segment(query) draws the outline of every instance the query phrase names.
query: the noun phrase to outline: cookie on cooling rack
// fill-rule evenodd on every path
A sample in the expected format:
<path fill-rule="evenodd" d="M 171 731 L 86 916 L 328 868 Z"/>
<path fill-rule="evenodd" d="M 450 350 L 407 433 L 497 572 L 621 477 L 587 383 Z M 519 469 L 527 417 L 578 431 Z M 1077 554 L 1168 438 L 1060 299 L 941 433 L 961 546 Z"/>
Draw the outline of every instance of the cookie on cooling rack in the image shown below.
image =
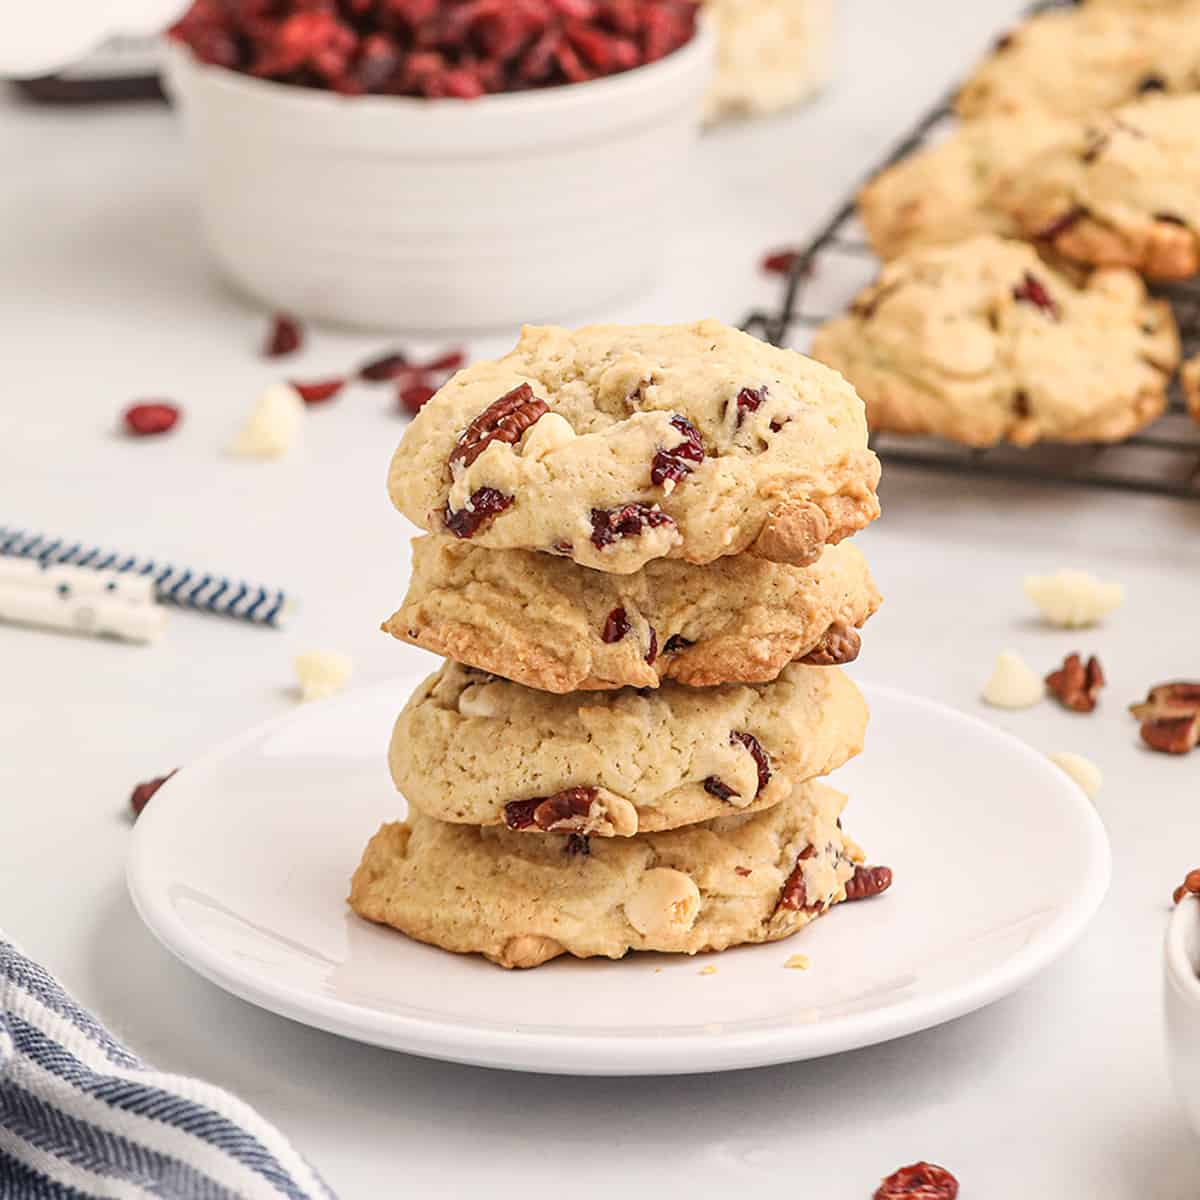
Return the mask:
<path fill-rule="evenodd" d="M 878 461 L 869 449 L 862 403 L 847 382 L 821 365 L 711 320 L 676 326 L 599 326 L 578 330 L 527 327 L 514 351 L 497 361 L 477 363 L 459 372 L 427 403 L 409 427 L 393 459 L 388 483 L 392 500 L 415 524 L 493 549 L 529 549 L 558 554 L 598 570 L 624 575 L 667 556 L 701 564 L 741 552 L 801 566 L 816 560 L 824 547 L 862 529 L 878 515 Z"/>
<path fill-rule="evenodd" d="M 682 826 L 733 812 L 768 808 L 782 801 L 796 784 L 836 770 L 861 750 L 867 722 L 866 702 L 846 675 L 835 667 L 790 665 L 771 683 L 698 689 L 668 683 L 657 689 L 551 695 L 449 663 L 419 687 L 396 722 L 388 757 L 394 782 L 412 807 L 440 820 L 478 825 L 504 825 L 535 837 L 551 831 L 621 836 Z"/>
<path fill-rule="evenodd" d="M 1072 124 L 1041 113 L 1019 117 L 1003 116 L 982 119 L 959 126 L 942 141 L 910 155 L 877 174 L 858 195 L 858 214 L 874 250 L 885 261 L 922 245 L 953 243 L 983 233 L 1016 235 L 1019 228 L 1011 215 L 994 204 L 993 193 L 1019 172 L 1027 161 L 1074 129 Z"/>
<path fill-rule="evenodd" d="M 841 371 L 864 397 L 873 429 L 908 434 L 935 434 L 976 447 L 1004 441 L 1025 447 L 1039 441 L 1108 442 L 1124 439 L 1163 413 L 1169 379 L 1179 360 L 1179 335 L 1168 304 L 1149 298 L 1139 276 L 1124 269 L 1097 270 L 1081 285 L 1044 263 L 1029 244 L 986 236 L 952 246 L 917 250 L 886 265 L 877 280 L 857 297 L 847 314 L 824 325 L 813 340 L 812 355 Z"/>
<path fill-rule="evenodd" d="M 1190 358 L 1183 364 L 1181 372 L 1182 385 L 1189 412 L 1196 420 L 1200 422 L 1200 354 Z"/>
<path fill-rule="evenodd" d="M 1151 92 L 1192 92 L 1200 88 L 1200 2 L 1162 12 L 1093 5 L 1055 9 L 1032 17 L 1001 38 L 993 51 L 976 69 L 957 95 L 956 110 L 965 119 L 1004 114 L 1024 114 L 1039 111 L 1062 117 L 1083 117 L 1097 111 L 1114 108 Z"/>
<path fill-rule="evenodd" d="M 630 950 L 691 954 L 777 940 L 795 933 L 837 903 L 877 894 L 890 886 L 890 870 L 862 866 L 863 852 L 842 833 L 838 819 L 846 797 L 822 785 L 803 785 L 773 809 L 757 814 L 729 816 L 685 829 L 612 841 L 551 834 L 534 838 L 499 829 L 447 824 L 415 813 L 407 822 L 384 825 L 369 843 L 352 882 L 349 904 L 359 916 L 397 929 L 412 938 L 458 953 L 478 953 L 505 967 L 534 967 L 560 955 L 619 958 Z"/>
<path fill-rule="evenodd" d="M 1063 258 L 1089 265 L 1129 267 L 1150 278 L 1178 280 L 1200 273 L 1200 98 L 1200 94 L 1154 97 L 1078 122 L 1070 133 L 1030 159 L 1023 170 L 1006 180 L 995 192 L 995 204 L 1009 214 L 1023 236 L 1039 240 Z"/>
<path fill-rule="evenodd" d="M 414 540 L 411 584 L 403 605 L 383 627 L 395 637 L 460 662 L 548 692 L 658 686 L 663 679 L 698 687 L 733 682 L 766 682 L 793 660 L 828 665 L 853 661 L 861 644 L 857 631 L 881 601 L 862 555 L 849 541 L 829 548 L 809 567 L 794 567 L 744 555 L 725 557 L 703 567 L 675 560 L 659 560 L 628 576 L 585 569 L 566 559 L 530 551 L 494 550 L 429 535 Z"/>

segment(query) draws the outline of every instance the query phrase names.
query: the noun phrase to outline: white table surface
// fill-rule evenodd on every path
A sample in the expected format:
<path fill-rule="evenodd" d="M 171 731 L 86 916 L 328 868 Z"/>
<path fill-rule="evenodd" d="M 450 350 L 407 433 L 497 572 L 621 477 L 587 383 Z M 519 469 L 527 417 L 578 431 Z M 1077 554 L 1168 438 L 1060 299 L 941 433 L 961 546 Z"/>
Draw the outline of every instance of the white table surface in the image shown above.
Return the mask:
<path fill-rule="evenodd" d="M 1101 763 L 1107 778 L 1098 802 L 1115 850 L 1113 890 L 1084 942 L 1020 994 L 938 1030 L 830 1060 L 716 1076 L 632 1081 L 530 1077 L 444 1065 L 355 1045 L 253 1009 L 180 967 L 139 924 L 123 888 L 130 786 L 186 761 L 214 742 L 292 706 L 290 656 L 316 646 L 353 654 L 361 681 L 386 678 L 414 654 L 376 632 L 405 588 L 407 530 L 382 493 L 387 458 L 402 429 L 383 390 L 356 389 L 310 419 L 305 451 L 280 465 L 244 464 L 221 454 L 244 410 L 277 369 L 255 357 L 263 318 L 214 279 L 199 239 L 177 129 L 160 109 L 54 114 L 0 104 L 0 520 L 280 582 L 303 599 L 301 613 L 283 634 L 174 614 L 166 643 L 151 650 L 0 627 L 0 924 L 153 1062 L 227 1085 L 284 1128 L 346 1200 L 438 1194 L 560 1200 L 665 1191 L 712 1198 L 745 1188 L 831 1200 L 864 1200 L 884 1173 L 922 1156 L 952 1166 L 968 1200 L 1194 1197 L 1200 1184 L 1200 1154 L 1169 1093 L 1160 1019 L 1160 941 L 1171 887 L 1200 857 L 1200 764 L 1143 753 L 1124 705 L 1161 678 L 1199 673 L 1200 506 L 889 472 L 882 521 L 861 538 L 888 602 L 869 629 L 857 672 L 988 716 L 1047 752 L 1074 749 Z M 721 131 L 705 139 L 662 287 L 611 319 L 738 318 L 776 293 L 754 264 L 764 248 L 804 236 L 875 156 L 1016 10 L 1014 0 L 914 0 L 904 5 L 845 0 L 839 83 L 816 105 L 787 119 Z M 985 712 L 976 697 L 996 652 L 1011 645 L 1042 669 L 1075 647 L 1100 654 L 1111 682 L 1098 714 Z M 1023 574 L 1078 564 L 1127 585 L 1128 604 L 1104 629 L 1076 636 L 1039 629 L 1020 591 Z M 171 440 L 132 442 L 114 435 L 114 416 L 132 398 L 163 393 L 186 406 L 187 421 Z M 382 346 L 381 339 L 320 332 L 294 372 L 319 376 Z M 904 746 L 872 746 L 896 758 L 896 804 L 904 804 Z M 506 338 L 472 343 L 476 354 L 498 348 Z"/>

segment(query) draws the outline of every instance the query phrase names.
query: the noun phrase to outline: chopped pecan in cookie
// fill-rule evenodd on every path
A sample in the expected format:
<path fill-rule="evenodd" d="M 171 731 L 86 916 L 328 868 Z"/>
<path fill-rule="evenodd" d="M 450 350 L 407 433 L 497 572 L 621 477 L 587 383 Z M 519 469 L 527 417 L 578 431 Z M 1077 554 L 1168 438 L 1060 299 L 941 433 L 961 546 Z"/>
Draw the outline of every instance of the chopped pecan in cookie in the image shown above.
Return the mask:
<path fill-rule="evenodd" d="M 1061 667 L 1046 676 L 1045 682 L 1048 689 L 1063 706 L 1073 711 L 1082 713 L 1091 712 L 1096 708 L 1100 690 L 1104 687 L 1106 681 L 1099 660 L 1094 656 L 1090 656 L 1085 665 L 1079 654 L 1073 653 L 1065 658 Z"/>
<path fill-rule="evenodd" d="M 680 635 L 676 634 L 669 637 L 663 648 L 663 653 L 669 654 L 674 653 L 687 648 L 695 644 L 694 641 Z"/>
<path fill-rule="evenodd" d="M 475 418 L 460 437 L 449 459 L 449 465 L 452 470 L 459 464 L 464 468 L 471 466 L 494 440 L 511 445 L 517 443 L 526 431 L 548 412 L 548 406 L 534 395 L 531 385 L 526 383 L 514 388 L 492 404 Z"/>
<path fill-rule="evenodd" d="M 861 637 L 858 630 L 839 622 L 830 626 L 816 646 L 798 661 L 808 665 L 823 666 L 848 664 L 856 660 L 861 650 Z"/>
<path fill-rule="evenodd" d="M 492 487 L 482 487 L 473 492 L 464 508 L 452 511 L 447 503 L 442 517 L 446 529 L 457 538 L 464 539 L 470 538 L 487 525 L 500 513 L 504 511 L 513 503 L 514 497 L 506 495 Z"/>
<path fill-rule="evenodd" d="M 1141 723 L 1141 736 L 1144 742 L 1153 749 L 1166 753 L 1185 754 L 1195 748 L 1200 741 L 1200 682 L 1175 681 L 1151 687 L 1145 702 L 1130 705 L 1130 711 Z"/>
<path fill-rule="evenodd" d="M 577 831 L 583 827 L 598 793 L 595 787 L 576 787 L 566 789 L 548 797 L 538 797 L 507 803 L 504 809 L 505 824 L 511 829 L 520 830 L 535 827 L 544 832 L 563 832 L 569 830 Z"/>
<path fill-rule="evenodd" d="M 810 845 L 797 855 L 797 860 L 782 889 L 776 908 L 797 911 L 809 911 L 813 906 L 808 905 L 802 864 L 814 854 L 814 847 Z"/>

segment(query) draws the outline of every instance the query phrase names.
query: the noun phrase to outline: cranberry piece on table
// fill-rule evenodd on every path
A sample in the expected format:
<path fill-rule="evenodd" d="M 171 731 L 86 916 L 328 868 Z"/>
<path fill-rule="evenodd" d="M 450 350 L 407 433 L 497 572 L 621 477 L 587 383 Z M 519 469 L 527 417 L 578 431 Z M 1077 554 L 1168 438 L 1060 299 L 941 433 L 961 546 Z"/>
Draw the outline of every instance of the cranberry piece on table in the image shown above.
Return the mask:
<path fill-rule="evenodd" d="M 303 331 L 297 320 L 286 313 L 274 314 L 263 348 L 263 356 L 268 357 L 282 357 L 293 353 L 300 349 L 303 343 Z"/>
<path fill-rule="evenodd" d="M 180 420 L 181 410 L 175 405 L 162 401 L 154 401 L 135 404 L 126 409 L 123 415 L 124 426 L 131 435 L 140 437 L 160 435 L 170 431 Z"/>

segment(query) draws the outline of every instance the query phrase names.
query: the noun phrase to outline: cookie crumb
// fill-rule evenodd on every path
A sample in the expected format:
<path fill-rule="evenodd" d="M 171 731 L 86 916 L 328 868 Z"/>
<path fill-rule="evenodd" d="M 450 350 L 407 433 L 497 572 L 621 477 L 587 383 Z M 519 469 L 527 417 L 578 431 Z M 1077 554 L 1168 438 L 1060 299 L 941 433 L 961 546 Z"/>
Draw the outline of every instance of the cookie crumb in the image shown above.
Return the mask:
<path fill-rule="evenodd" d="M 301 700 L 307 702 L 325 698 L 343 689 L 352 675 L 353 663 L 349 657 L 340 653 L 324 651 L 312 651 L 296 656 L 294 663 Z"/>
<path fill-rule="evenodd" d="M 1024 593 L 1038 608 L 1045 623 L 1058 628 L 1083 628 L 1100 624 L 1107 615 L 1120 607 L 1124 600 L 1124 593 L 1121 585 L 1104 583 L 1084 571 L 1065 569 L 1048 576 L 1027 576 L 1024 582 Z"/>
<path fill-rule="evenodd" d="M 800 954 L 794 954 L 785 961 L 785 967 L 790 969 L 803 970 L 808 970 L 812 962 L 806 955 Z"/>
<path fill-rule="evenodd" d="M 718 968 L 713 965 L 709 965 L 702 968 L 698 973 L 703 976 L 712 975 L 717 974 Z"/>
<path fill-rule="evenodd" d="M 1075 781 L 1089 798 L 1093 799 L 1098 793 L 1102 785 L 1103 779 L 1102 773 L 1095 763 L 1080 755 L 1070 752 L 1059 752 L 1049 756 L 1051 760 Z"/>
<path fill-rule="evenodd" d="M 998 656 L 991 676 L 983 689 L 982 698 L 988 704 L 999 708 L 1016 709 L 1031 707 L 1042 700 L 1045 694 L 1045 684 L 1031 667 L 1013 651 L 1005 651 Z"/>

